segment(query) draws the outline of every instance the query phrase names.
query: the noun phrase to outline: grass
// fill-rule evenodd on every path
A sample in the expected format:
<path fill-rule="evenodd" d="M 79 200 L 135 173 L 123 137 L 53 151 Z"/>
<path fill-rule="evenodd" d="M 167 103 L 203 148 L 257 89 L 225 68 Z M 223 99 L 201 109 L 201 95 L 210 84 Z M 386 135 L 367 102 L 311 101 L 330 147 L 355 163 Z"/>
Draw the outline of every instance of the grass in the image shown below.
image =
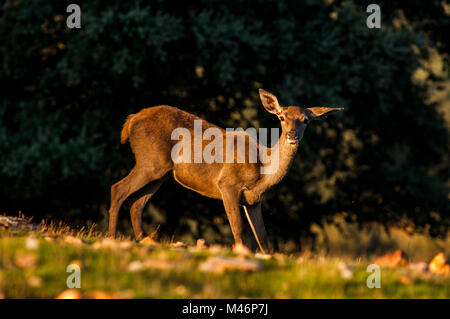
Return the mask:
<path fill-rule="evenodd" d="M 270 260 L 257 260 L 253 254 L 247 258 L 261 263 L 262 269 L 251 273 L 238 270 L 230 271 L 221 274 L 201 271 L 199 266 L 212 256 L 235 256 L 229 248 L 216 249 L 173 248 L 169 243 L 152 246 L 135 243 L 124 237 L 114 242 L 113 248 L 100 248 L 95 245 L 103 239 L 103 235 L 92 228 L 75 231 L 61 224 L 43 225 L 42 230 L 30 232 L 7 230 L 0 230 L 0 295 L 6 298 L 54 298 L 67 289 L 66 281 L 70 273 L 66 272 L 67 265 L 75 263 L 81 265 L 81 293 L 86 296 L 101 292 L 106 296 L 118 298 L 450 298 L 450 276 L 435 275 L 428 273 L 415 273 L 407 268 L 381 268 L 381 288 L 367 288 L 366 281 L 370 273 L 366 272 L 367 266 L 374 261 L 369 257 L 336 255 L 306 252 L 288 255 L 277 254 Z M 352 266 L 352 278 L 345 279 L 340 270 L 343 264 Z M 69 234 L 84 240 L 82 245 L 66 242 L 64 237 Z M 129 265 L 133 264 L 150 265 L 131 272 Z M 430 243 L 416 243 L 417 247 L 430 251 Z M 344 242 L 341 248 L 349 250 L 348 243 Z M 340 252 L 337 242 L 333 241 L 336 250 Z M 425 255 L 423 251 L 416 256 Z M 121 248 L 119 243 L 125 243 Z"/>

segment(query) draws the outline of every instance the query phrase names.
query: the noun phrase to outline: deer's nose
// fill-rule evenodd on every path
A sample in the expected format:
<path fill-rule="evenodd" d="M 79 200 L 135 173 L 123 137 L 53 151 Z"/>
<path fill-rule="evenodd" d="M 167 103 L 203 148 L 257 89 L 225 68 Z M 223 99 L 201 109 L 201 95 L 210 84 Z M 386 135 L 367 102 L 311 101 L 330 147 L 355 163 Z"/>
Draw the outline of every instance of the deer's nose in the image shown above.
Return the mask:
<path fill-rule="evenodd" d="M 297 139 L 297 134 L 295 130 L 292 130 L 288 132 L 287 135 L 288 139 Z"/>

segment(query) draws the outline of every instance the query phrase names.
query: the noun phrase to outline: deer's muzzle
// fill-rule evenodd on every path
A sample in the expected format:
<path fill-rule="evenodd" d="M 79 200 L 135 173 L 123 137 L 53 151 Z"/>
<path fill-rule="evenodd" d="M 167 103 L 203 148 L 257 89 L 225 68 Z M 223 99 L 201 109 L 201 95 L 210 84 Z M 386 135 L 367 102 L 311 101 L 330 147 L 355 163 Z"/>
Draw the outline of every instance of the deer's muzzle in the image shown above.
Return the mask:
<path fill-rule="evenodd" d="M 287 133 L 287 139 L 289 142 L 289 143 L 293 144 L 297 144 L 299 141 L 300 140 L 298 134 L 297 136 L 297 132 L 294 130 L 292 130 Z"/>

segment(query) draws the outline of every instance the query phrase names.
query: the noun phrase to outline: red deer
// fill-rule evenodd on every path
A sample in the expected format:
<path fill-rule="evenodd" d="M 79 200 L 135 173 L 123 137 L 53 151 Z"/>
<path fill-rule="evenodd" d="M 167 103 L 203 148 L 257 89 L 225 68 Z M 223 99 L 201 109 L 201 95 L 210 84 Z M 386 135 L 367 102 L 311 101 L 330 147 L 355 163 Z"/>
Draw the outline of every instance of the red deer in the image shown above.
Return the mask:
<path fill-rule="evenodd" d="M 289 169 L 308 123 L 331 112 L 341 110 L 343 108 L 316 107 L 302 108 L 295 106 L 284 107 L 280 105 L 275 95 L 260 89 L 259 93 L 262 104 L 267 111 L 277 116 L 281 124 L 281 135 L 277 143 L 271 147 L 260 144 L 246 132 L 241 132 L 245 140 L 245 149 L 249 150 L 253 144 L 259 151 L 265 151 L 270 160 L 260 158 L 251 162 L 250 156 L 245 156 L 245 160 L 238 160 L 239 150 L 231 143 L 223 143 L 223 147 L 220 151 L 224 154 L 232 148 L 233 161 L 199 161 L 194 158 L 198 152 L 202 153 L 208 146 L 208 142 L 204 138 L 196 147 L 195 134 L 196 125 L 201 123 L 201 134 L 212 128 L 219 131 L 223 140 L 236 139 L 236 132 L 228 132 L 193 115 L 177 108 L 165 105 L 150 107 L 128 116 L 122 130 L 121 139 L 123 145 L 128 139 L 137 163 L 128 175 L 111 187 L 111 200 L 109 228 L 109 235 L 115 237 L 120 207 L 126 199 L 132 196 L 131 219 L 136 240 L 141 240 L 144 235 L 142 224 L 142 213 L 145 205 L 167 177 L 171 175 L 183 186 L 208 197 L 222 200 L 231 228 L 235 244 L 242 244 L 242 236 L 243 228 L 240 210 L 242 206 L 262 253 L 268 251 L 267 235 L 261 212 L 261 200 L 266 191 L 281 181 Z M 174 139 L 173 132 L 181 128 L 190 134 L 189 146 L 193 144 L 192 149 L 183 149 L 184 160 L 173 159 L 174 148 L 179 141 Z M 272 167 L 275 162 L 275 168 L 272 172 L 264 173 L 263 168 Z"/>

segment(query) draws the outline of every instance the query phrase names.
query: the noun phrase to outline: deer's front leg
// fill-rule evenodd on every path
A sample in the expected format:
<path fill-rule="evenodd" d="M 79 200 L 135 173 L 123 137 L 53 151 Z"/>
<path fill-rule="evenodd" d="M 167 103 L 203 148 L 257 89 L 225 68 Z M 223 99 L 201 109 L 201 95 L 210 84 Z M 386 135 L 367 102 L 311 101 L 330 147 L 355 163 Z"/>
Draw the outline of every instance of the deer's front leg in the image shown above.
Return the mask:
<path fill-rule="evenodd" d="M 222 198 L 223 202 L 235 241 L 235 244 L 242 244 L 242 219 L 240 213 L 239 196 L 239 192 L 234 189 L 230 187 L 221 187 L 220 192 L 221 190 Z"/>
<path fill-rule="evenodd" d="M 262 216 L 261 207 L 261 202 L 256 203 L 258 204 L 252 205 L 245 205 L 244 207 L 245 213 L 247 217 L 252 230 L 254 234 L 256 240 L 260 248 L 263 253 L 269 253 L 267 235 Z"/>

